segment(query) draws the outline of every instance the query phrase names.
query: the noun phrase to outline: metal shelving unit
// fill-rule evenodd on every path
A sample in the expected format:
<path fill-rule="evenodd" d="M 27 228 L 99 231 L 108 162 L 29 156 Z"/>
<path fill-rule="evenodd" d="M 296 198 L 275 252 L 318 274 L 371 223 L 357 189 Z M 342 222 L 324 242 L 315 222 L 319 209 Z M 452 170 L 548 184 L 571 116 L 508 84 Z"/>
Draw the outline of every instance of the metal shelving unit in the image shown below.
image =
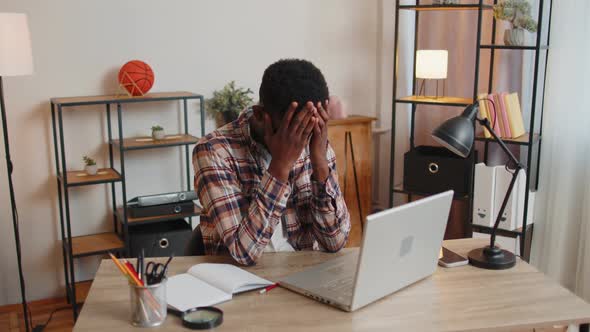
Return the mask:
<path fill-rule="evenodd" d="M 541 55 L 545 51 L 545 63 L 543 70 L 542 94 L 544 93 L 550 34 L 552 0 L 543 0 L 539 0 L 538 17 L 538 28 L 535 45 L 519 46 L 511 46 L 495 44 L 497 32 L 496 20 L 492 19 L 493 24 L 489 44 L 482 44 L 482 22 L 484 13 L 491 15 L 491 10 L 498 0 L 494 0 L 487 4 L 482 0 L 478 0 L 471 4 L 441 5 L 428 5 L 420 4 L 420 0 L 416 0 L 415 5 L 402 5 L 396 0 L 395 25 L 394 59 L 398 59 L 399 26 L 400 10 L 414 11 L 415 18 L 414 33 L 414 58 L 412 63 L 415 64 L 418 45 L 419 20 L 421 11 L 445 11 L 468 10 L 474 11 L 477 16 L 477 31 L 475 50 L 475 72 L 472 98 L 454 97 L 445 96 L 435 99 L 430 99 L 416 96 L 416 73 L 414 68 L 412 86 L 413 96 L 401 97 L 397 95 L 398 67 L 398 62 L 394 60 L 394 67 L 391 144 L 390 173 L 390 206 L 394 206 L 394 194 L 406 194 L 411 200 L 411 195 L 425 195 L 420 193 L 405 190 L 403 186 L 394 184 L 395 133 L 397 104 L 411 104 L 410 123 L 410 147 L 414 148 L 415 115 L 419 105 L 434 105 L 444 107 L 465 107 L 477 99 L 479 89 L 478 85 L 480 76 L 480 57 L 482 51 L 490 51 L 489 77 L 487 93 L 493 93 L 494 61 L 496 51 L 532 51 L 534 55 L 534 65 L 529 132 L 519 138 L 503 139 L 506 144 L 526 147 L 527 151 L 525 160 L 527 180 L 524 214 L 522 227 L 516 230 L 499 230 L 498 235 L 515 238 L 520 237 L 521 256 L 528 260 L 528 250 L 533 231 L 533 224 L 527 225 L 528 208 L 530 191 L 537 191 L 539 176 L 540 147 L 542 138 L 542 125 L 543 99 L 537 106 L 538 83 L 539 85 Z M 469 200 L 466 224 L 466 237 L 471 237 L 473 231 L 490 234 L 491 228 L 472 224 L 473 196 L 473 187 L 468 195 L 454 198 Z M 547 25 L 547 39 L 542 41 L 544 2 L 549 1 L 549 21 Z M 488 162 L 489 144 L 495 144 L 492 140 L 479 135 L 475 140 L 484 145 L 484 161 Z M 537 125 L 535 120 L 538 115 L 541 120 Z M 528 102 L 521 99 L 521 103 Z"/>
<path fill-rule="evenodd" d="M 53 138 L 57 176 L 61 237 L 67 300 L 72 304 L 74 319 L 77 318 L 79 297 L 76 292 L 82 292 L 88 288 L 89 280 L 77 282 L 74 271 L 74 260 L 78 258 L 104 254 L 111 252 L 121 255 L 129 254 L 129 227 L 159 221 L 187 218 L 192 224 L 192 217 L 199 215 L 200 209 L 196 204 L 193 213 L 178 215 L 169 215 L 146 218 L 132 218 L 127 215 L 127 195 L 125 161 L 125 153 L 132 150 L 166 148 L 171 147 L 184 147 L 186 175 L 186 190 L 191 190 L 190 171 L 190 145 L 195 144 L 199 139 L 189 133 L 188 116 L 188 100 L 199 100 L 201 136 L 205 136 L 204 96 L 189 92 L 166 92 L 162 93 L 154 93 L 139 97 L 113 96 L 115 95 L 101 96 L 58 98 L 51 98 Z M 71 107 L 88 106 L 105 106 L 109 153 L 109 167 L 100 169 L 97 175 L 88 175 L 84 170 L 68 171 L 66 159 L 65 137 L 63 121 L 63 113 L 76 111 Z M 183 132 L 161 141 L 154 141 L 146 137 L 125 138 L 123 128 L 123 105 L 134 103 L 159 102 L 163 101 L 181 102 L 184 119 Z M 72 236 L 70 209 L 70 187 L 110 184 L 113 216 L 113 232 L 77 236 Z M 116 106 L 118 130 L 118 139 L 113 138 L 111 114 L 111 104 Z M 117 184 L 121 185 L 122 206 L 117 208 Z M 120 165 L 117 170 L 115 166 L 114 155 L 116 150 L 119 154 Z"/>

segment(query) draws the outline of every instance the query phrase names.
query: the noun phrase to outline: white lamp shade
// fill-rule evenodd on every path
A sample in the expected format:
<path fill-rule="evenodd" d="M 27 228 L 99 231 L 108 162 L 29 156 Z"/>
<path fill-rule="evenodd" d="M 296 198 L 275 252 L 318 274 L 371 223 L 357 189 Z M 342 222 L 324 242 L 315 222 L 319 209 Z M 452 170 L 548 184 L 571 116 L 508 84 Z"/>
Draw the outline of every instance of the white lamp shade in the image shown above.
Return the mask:
<path fill-rule="evenodd" d="M 0 76 L 10 76 L 29 75 L 33 73 L 33 64 L 30 35 L 28 26 L 28 22 L 26 14 L 14 13 L 0 13 Z"/>
<path fill-rule="evenodd" d="M 448 57 L 448 50 L 418 50 L 416 56 L 416 78 L 425 79 L 447 79 Z"/>

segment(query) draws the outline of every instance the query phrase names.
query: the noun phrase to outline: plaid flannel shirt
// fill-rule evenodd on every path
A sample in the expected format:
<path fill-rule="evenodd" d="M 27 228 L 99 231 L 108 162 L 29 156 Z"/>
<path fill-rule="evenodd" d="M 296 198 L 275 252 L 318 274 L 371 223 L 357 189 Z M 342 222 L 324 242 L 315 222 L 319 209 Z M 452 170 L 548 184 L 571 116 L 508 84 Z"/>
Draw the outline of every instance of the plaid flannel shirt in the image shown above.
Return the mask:
<path fill-rule="evenodd" d="M 327 155 L 330 172 L 325 182 L 321 183 L 311 179 L 312 167 L 308 149 L 305 149 L 290 172 L 288 183 L 283 183 L 274 177 L 262 166 L 261 155 L 260 146 L 251 138 L 249 120 L 252 114 L 252 110 L 247 110 L 231 123 L 214 131 L 199 141 L 193 151 L 193 162 L 195 173 L 195 189 L 203 207 L 200 219 L 200 223 L 206 254 L 214 255 L 227 250 L 236 261 L 245 265 L 253 265 L 261 255 L 269 242 L 278 224 L 282 219 L 288 237 L 287 241 L 295 250 L 322 250 L 333 252 L 340 250 L 346 243 L 350 229 L 350 220 L 348 211 L 338 183 L 334 152 L 329 145 Z"/>

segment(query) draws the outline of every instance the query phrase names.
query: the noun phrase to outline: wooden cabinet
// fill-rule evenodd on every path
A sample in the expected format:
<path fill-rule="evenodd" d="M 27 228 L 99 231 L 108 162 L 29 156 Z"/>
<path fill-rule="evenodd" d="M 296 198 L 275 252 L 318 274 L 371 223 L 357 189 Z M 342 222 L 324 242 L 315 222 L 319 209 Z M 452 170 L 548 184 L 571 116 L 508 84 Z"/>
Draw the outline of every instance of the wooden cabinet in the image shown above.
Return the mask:
<path fill-rule="evenodd" d="M 373 149 L 372 140 L 372 122 L 377 119 L 371 117 L 359 116 L 351 116 L 344 119 L 330 120 L 329 125 L 328 133 L 330 143 L 336 154 L 337 164 L 337 169 L 339 176 L 339 183 L 345 199 L 350 215 L 352 227 L 348 242 L 347 247 L 355 247 L 360 246 L 362 235 L 362 224 L 372 208 L 372 167 L 373 157 L 372 153 Z M 354 151 L 355 167 L 353 167 L 351 144 L 346 145 L 346 133 L 349 132 L 352 139 L 352 147 Z M 360 212 L 355 185 L 354 168 L 356 168 L 358 183 L 358 192 L 360 199 Z M 348 150 L 344 151 L 347 146 Z"/>

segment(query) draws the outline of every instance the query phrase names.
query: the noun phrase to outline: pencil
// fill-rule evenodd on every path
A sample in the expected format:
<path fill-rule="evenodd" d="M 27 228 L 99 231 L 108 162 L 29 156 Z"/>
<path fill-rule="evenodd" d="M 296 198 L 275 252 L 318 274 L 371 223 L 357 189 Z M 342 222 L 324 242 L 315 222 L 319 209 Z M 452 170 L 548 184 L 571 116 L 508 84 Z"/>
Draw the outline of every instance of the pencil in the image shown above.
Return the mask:
<path fill-rule="evenodd" d="M 112 253 L 108 253 L 115 264 L 124 275 L 129 279 L 130 283 L 134 284 L 137 286 L 143 286 L 143 283 L 134 276 L 132 272 L 125 264 L 131 264 L 127 260 L 123 259 L 124 264 L 122 264 Z M 160 304 L 156 300 L 148 289 L 144 289 L 143 291 L 146 291 L 151 303 L 150 302 L 150 306 L 154 309 L 154 313 L 159 317 L 161 317 L 160 312 L 159 314 Z"/>
<path fill-rule="evenodd" d="M 122 259 L 123 264 L 124 268 L 128 271 L 128 273 L 136 284 L 140 286 L 144 286 L 144 285 L 143 281 L 140 280 L 132 264 L 126 260 L 124 259 Z"/>

